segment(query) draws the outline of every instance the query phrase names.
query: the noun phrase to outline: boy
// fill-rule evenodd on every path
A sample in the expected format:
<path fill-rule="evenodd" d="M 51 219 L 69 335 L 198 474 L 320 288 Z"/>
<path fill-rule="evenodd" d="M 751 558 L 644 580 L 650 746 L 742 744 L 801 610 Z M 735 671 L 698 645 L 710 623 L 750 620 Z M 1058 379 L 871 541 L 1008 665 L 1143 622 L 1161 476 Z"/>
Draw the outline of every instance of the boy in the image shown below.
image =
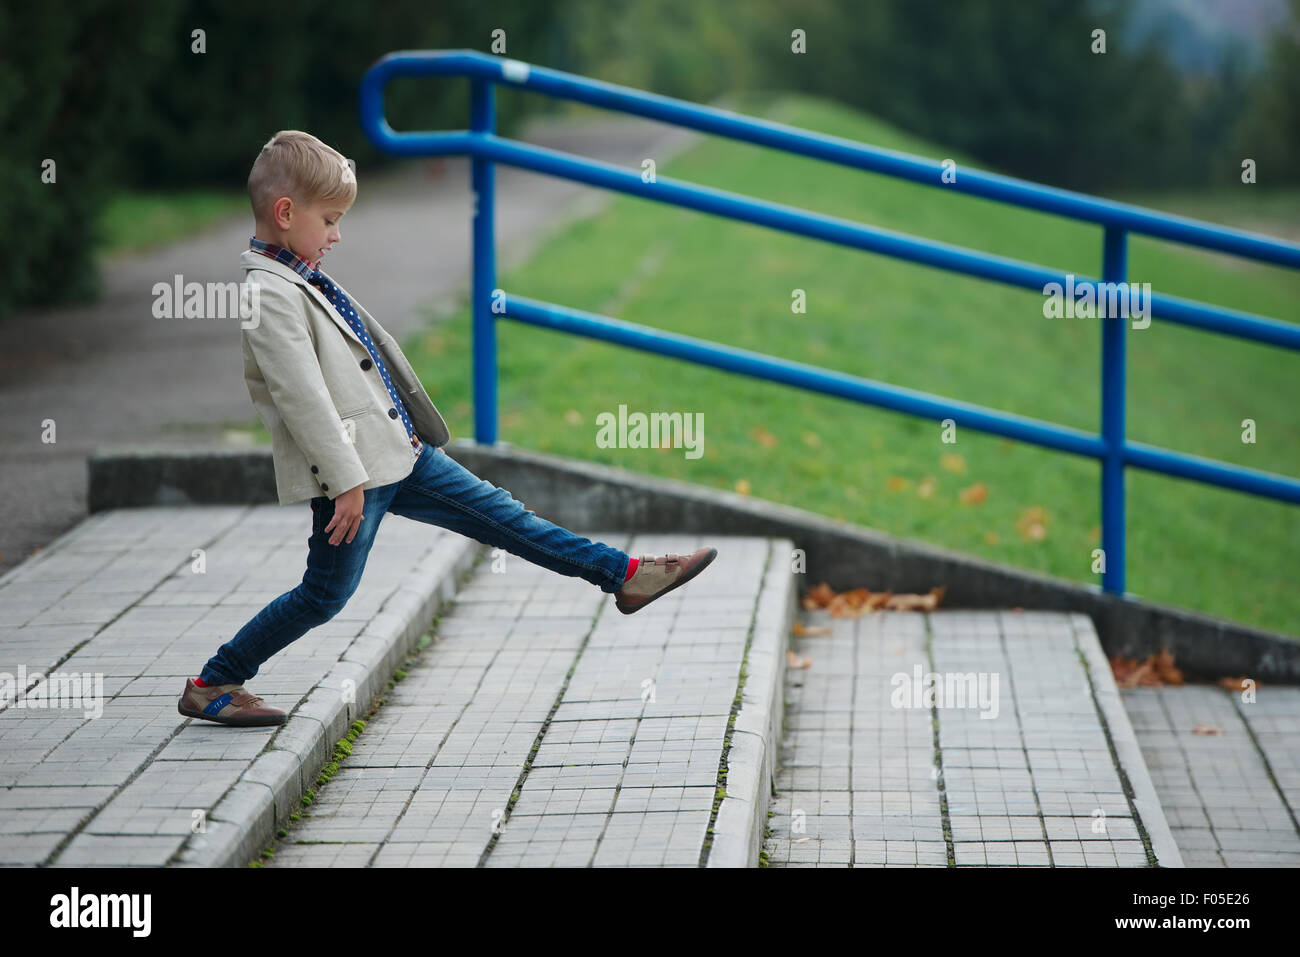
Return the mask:
<path fill-rule="evenodd" d="M 618 611 L 628 615 L 695 577 L 715 558 L 716 548 L 702 548 L 691 554 L 633 557 L 604 543 L 589 541 L 534 515 L 506 491 L 474 476 L 441 449 L 450 439 L 446 425 L 394 339 L 319 267 L 326 252 L 341 240 L 339 222 L 356 198 L 356 176 L 343 156 L 305 131 L 280 131 L 262 149 L 247 180 L 256 231 L 241 259 L 247 282 L 257 284 L 257 313 L 241 335 L 246 383 L 255 408 L 271 434 L 279 504 L 310 500 L 313 517 L 306 572 L 300 585 L 270 602 L 208 661 L 198 679 L 188 679 L 177 707 L 181 714 L 237 727 L 282 724 L 288 716 L 242 687 L 273 654 L 340 611 L 356 589 L 381 519 L 388 512 L 444 527 L 508 551 L 564 575 L 580 577 L 615 595 Z"/>

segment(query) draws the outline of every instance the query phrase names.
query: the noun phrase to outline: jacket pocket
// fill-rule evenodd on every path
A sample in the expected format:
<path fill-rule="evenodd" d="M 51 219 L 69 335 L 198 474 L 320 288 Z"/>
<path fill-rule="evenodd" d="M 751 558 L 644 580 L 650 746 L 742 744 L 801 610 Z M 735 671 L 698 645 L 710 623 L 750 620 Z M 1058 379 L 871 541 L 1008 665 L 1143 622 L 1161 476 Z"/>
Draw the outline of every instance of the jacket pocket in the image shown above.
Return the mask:
<path fill-rule="evenodd" d="M 340 418 L 344 419 L 356 417 L 371 411 L 369 405 L 345 412 L 339 412 Z"/>

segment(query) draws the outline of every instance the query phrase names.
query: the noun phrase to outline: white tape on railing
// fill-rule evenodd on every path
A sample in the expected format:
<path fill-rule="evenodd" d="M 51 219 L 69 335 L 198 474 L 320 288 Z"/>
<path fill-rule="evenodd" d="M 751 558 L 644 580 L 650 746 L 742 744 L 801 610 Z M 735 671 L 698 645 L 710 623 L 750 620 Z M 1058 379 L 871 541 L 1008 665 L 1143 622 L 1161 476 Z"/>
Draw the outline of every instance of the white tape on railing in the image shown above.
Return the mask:
<path fill-rule="evenodd" d="M 518 83 L 523 83 L 527 81 L 530 70 L 529 64 L 516 60 L 505 60 L 501 66 L 503 78 L 508 81 Z"/>

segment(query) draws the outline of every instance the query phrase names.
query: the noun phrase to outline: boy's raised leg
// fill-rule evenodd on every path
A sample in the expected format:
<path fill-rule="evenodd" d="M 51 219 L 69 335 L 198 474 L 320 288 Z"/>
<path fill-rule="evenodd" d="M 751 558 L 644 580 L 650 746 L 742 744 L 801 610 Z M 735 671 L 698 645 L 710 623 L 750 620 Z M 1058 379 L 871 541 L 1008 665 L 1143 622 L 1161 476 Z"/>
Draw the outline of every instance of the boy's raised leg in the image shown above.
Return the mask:
<path fill-rule="evenodd" d="M 411 474 L 400 485 L 389 506 L 391 513 L 443 527 L 481 542 L 498 547 L 558 573 L 572 577 L 580 577 L 610 594 L 621 589 L 629 562 L 628 554 L 602 542 L 594 542 L 537 516 L 505 490 L 475 476 L 439 448 L 426 444 Z"/>
<path fill-rule="evenodd" d="M 426 444 L 411 474 L 402 482 L 389 507 L 393 513 L 448 528 L 473 539 L 499 547 L 557 573 L 584 579 L 616 597 L 616 608 L 628 615 L 692 579 L 714 559 L 717 549 L 703 548 L 690 555 L 642 556 L 632 577 L 627 576 L 631 556 L 602 542 L 595 542 L 537 516 L 505 490 L 477 477 L 440 449 Z"/>

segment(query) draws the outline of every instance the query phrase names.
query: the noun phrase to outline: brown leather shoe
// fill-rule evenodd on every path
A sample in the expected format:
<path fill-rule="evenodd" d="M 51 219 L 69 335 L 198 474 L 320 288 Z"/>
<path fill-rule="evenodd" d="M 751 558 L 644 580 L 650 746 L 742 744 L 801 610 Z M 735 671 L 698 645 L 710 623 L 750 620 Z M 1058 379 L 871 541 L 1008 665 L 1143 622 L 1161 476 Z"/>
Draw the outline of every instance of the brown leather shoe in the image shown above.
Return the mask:
<path fill-rule="evenodd" d="M 285 712 L 265 704 L 264 699 L 251 694 L 240 684 L 231 684 L 197 687 L 192 679 L 187 679 L 185 690 L 178 702 L 179 714 L 227 725 L 245 727 L 283 724 L 288 717 Z"/>
<path fill-rule="evenodd" d="M 689 556 L 670 554 L 658 556 L 643 555 L 635 573 L 616 594 L 616 607 L 624 614 L 631 614 L 665 594 L 691 580 L 709 565 L 717 555 L 716 548 L 706 547 L 698 550 Z"/>

